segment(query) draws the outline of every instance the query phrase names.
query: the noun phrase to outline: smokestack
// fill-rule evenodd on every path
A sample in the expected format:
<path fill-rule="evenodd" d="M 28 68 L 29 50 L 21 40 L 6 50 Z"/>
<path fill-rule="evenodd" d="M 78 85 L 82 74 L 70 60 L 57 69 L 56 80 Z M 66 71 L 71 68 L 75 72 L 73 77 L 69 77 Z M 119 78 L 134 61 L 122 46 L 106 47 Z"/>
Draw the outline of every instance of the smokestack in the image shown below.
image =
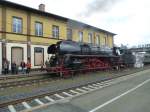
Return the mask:
<path fill-rule="evenodd" d="M 45 4 L 40 4 L 39 6 L 39 10 L 45 12 Z"/>

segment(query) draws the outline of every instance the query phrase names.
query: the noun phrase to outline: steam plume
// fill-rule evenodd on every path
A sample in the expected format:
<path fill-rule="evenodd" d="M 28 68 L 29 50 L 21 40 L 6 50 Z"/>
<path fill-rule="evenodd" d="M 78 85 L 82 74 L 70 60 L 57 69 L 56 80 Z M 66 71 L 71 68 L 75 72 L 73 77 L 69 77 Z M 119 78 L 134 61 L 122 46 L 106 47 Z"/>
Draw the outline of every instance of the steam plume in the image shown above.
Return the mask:
<path fill-rule="evenodd" d="M 86 8 L 86 9 L 87 10 L 79 15 L 85 16 L 89 16 L 97 12 L 105 12 L 111 10 L 112 7 L 117 3 L 123 0 L 94 0 L 94 1 L 88 4 Z"/>

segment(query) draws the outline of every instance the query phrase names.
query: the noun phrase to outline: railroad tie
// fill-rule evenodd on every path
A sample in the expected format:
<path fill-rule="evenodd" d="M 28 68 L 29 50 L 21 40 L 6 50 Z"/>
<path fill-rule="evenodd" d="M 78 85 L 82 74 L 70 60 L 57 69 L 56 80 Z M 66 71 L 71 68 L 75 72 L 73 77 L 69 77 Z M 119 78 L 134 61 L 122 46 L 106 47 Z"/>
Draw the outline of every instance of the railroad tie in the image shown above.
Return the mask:
<path fill-rule="evenodd" d="M 82 92 L 87 92 L 87 91 L 79 88 L 75 89 Z"/>
<path fill-rule="evenodd" d="M 38 99 L 35 99 L 35 100 L 38 104 L 43 105 L 44 103 Z"/>
<path fill-rule="evenodd" d="M 79 92 L 72 90 L 69 91 L 75 94 L 81 94 Z"/>
<path fill-rule="evenodd" d="M 105 85 L 102 83 L 96 83 L 97 85 L 101 86 Z"/>
<path fill-rule="evenodd" d="M 97 84 L 93 84 L 93 86 L 99 87 L 99 85 Z"/>
<path fill-rule="evenodd" d="M 92 90 L 93 90 L 93 89 L 86 87 L 82 87 L 83 89 Z"/>
<path fill-rule="evenodd" d="M 55 94 L 55 96 L 61 99 L 65 98 L 64 97 L 58 94 Z"/>
<path fill-rule="evenodd" d="M 9 105 L 8 108 L 10 112 L 17 112 L 13 105 Z"/>
<path fill-rule="evenodd" d="M 63 92 L 63 94 L 67 95 L 67 96 L 71 97 L 74 96 L 66 92 Z"/>
<path fill-rule="evenodd" d="M 48 96 L 45 96 L 45 100 L 46 99 L 51 102 L 52 102 L 56 101 Z"/>
<path fill-rule="evenodd" d="M 96 83 L 97 85 L 101 85 L 101 83 Z"/>
<path fill-rule="evenodd" d="M 22 102 L 23 106 L 28 109 L 32 108 L 31 107 L 27 102 Z"/>
<path fill-rule="evenodd" d="M 95 89 L 96 89 L 98 88 L 90 85 L 88 87 Z"/>

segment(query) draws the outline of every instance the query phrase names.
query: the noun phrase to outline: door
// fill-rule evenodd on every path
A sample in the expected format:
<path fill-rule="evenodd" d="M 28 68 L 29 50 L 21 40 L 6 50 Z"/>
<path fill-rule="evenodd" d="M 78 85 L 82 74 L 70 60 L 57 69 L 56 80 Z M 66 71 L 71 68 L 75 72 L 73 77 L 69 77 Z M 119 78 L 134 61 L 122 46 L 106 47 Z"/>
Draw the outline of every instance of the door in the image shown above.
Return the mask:
<path fill-rule="evenodd" d="M 34 64 L 35 66 L 39 66 L 44 63 L 44 48 L 36 47 L 34 49 Z"/>
<path fill-rule="evenodd" d="M 23 48 L 19 47 L 12 47 L 12 52 L 11 50 L 12 54 L 12 58 L 11 56 L 12 59 L 11 62 L 15 62 L 17 65 L 21 65 L 20 64 L 23 59 Z"/>
<path fill-rule="evenodd" d="M 0 75 L 2 71 L 2 45 L 0 41 Z"/>

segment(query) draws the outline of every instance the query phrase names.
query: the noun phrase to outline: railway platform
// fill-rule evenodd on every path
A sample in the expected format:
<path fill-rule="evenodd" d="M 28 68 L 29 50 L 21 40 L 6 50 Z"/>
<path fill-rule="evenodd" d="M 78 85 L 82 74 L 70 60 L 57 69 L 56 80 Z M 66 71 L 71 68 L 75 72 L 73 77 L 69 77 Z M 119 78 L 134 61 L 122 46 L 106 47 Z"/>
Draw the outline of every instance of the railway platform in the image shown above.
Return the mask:
<path fill-rule="evenodd" d="M 12 74 L 11 72 L 7 74 L 0 74 L 0 79 L 3 78 L 4 78 L 7 77 L 5 78 L 9 77 L 13 77 L 24 76 L 35 75 L 42 74 L 46 74 L 48 72 L 44 71 L 36 70 L 38 71 L 31 71 L 29 74 L 20 72 L 17 74 Z"/>

